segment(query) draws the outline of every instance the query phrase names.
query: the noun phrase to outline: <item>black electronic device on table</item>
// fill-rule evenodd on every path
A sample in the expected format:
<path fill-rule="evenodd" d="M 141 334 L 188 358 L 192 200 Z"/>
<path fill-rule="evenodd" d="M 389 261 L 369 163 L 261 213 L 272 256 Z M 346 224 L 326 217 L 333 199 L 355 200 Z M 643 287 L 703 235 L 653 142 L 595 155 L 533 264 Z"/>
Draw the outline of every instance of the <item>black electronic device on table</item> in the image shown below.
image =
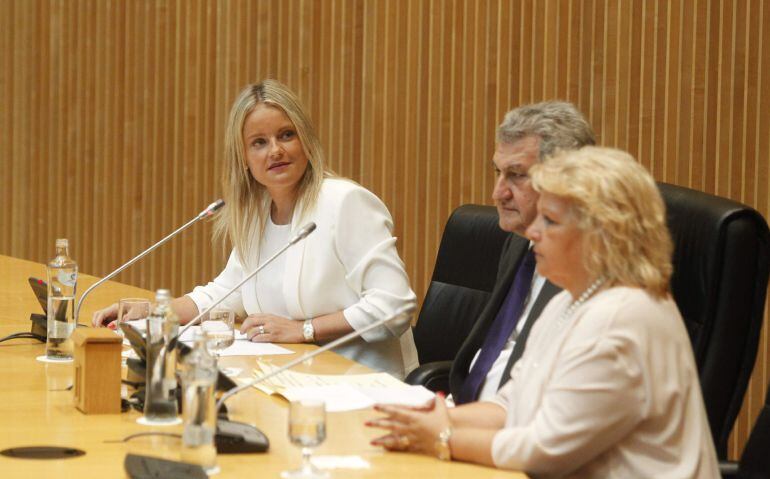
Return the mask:
<path fill-rule="evenodd" d="M 266 452 L 269 448 L 269 441 L 265 434 L 255 427 L 248 424 L 220 418 L 217 422 L 217 430 L 215 436 L 215 446 L 219 454 L 230 454 Z M 139 358 L 135 360 L 128 359 L 127 365 L 138 375 L 143 377 L 146 373 L 146 344 L 141 332 L 130 324 L 122 323 L 121 329 Z M 217 390 L 226 391 L 237 386 L 235 382 L 218 370 Z M 181 358 L 193 350 L 181 341 L 176 343 Z"/>
<path fill-rule="evenodd" d="M 134 373 L 141 377 L 146 376 L 146 347 L 145 338 L 139 330 L 131 325 L 123 322 L 121 326 L 124 336 L 129 342 L 132 348 L 136 353 L 139 358 L 138 360 L 128 361 L 127 364 L 132 369 Z M 217 390 L 225 391 L 237 386 L 235 382 L 220 371 L 218 371 Z M 193 350 L 187 345 L 181 342 L 177 342 L 177 349 L 181 359 Z"/>
<path fill-rule="evenodd" d="M 124 467 L 128 476 L 132 479 L 207 479 L 208 476 L 200 465 L 162 459 L 154 457 L 132 454 L 127 454 L 124 463 Z"/>
<path fill-rule="evenodd" d="M 42 309 L 43 314 L 31 313 L 30 317 L 31 325 L 31 334 L 35 336 L 39 341 L 45 342 L 47 337 L 47 283 L 41 279 L 30 277 L 27 279 L 34 294 Z M 61 306 L 66 308 L 66 303 Z"/>

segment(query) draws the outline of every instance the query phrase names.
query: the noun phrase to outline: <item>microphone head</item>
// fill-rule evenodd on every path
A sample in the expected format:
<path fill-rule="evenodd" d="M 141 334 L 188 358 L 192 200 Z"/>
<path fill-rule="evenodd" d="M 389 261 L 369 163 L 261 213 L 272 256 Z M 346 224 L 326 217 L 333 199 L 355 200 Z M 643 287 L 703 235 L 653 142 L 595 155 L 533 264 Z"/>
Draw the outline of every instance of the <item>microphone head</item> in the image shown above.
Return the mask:
<path fill-rule="evenodd" d="M 209 205 L 205 210 L 201 212 L 200 216 L 211 216 L 214 214 L 226 204 L 222 199 L 219 199 Z"/>
<path fill-rule="evenodd" d="M 301 228 L 290 241 L 290 244 L 293 244 L 303 239 L 311 233 L 316 229 L 316 225 L 314 222 L 310 222 Z"/>

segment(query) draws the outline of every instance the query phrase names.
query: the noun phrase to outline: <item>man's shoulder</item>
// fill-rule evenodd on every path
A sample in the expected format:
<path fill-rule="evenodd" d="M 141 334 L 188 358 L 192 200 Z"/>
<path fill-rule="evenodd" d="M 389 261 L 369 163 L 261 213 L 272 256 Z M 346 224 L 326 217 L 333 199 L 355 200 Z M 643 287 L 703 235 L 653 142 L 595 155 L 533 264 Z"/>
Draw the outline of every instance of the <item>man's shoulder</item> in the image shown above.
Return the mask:
<path fill-rule="evenodd" d="M 529 240 L 515 233 L 509 233 L 508 237 L 505 241 L 502 248 L 499 264 L 500 268 L 510 269 L 515 267 L 522 255 L 526 252 L 529 247 Z M 500 273 L 504 271 L 498 271 L 498 278 L 500 277 Z"/>

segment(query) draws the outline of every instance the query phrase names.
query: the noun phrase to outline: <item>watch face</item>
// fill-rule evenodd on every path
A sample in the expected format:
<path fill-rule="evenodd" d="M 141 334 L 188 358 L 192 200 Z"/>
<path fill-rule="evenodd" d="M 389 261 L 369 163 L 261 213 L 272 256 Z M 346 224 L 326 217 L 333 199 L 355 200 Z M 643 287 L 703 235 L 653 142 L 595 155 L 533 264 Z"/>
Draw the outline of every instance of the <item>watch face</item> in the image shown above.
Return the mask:
<path fill-rule="evenodd" d="M 310 320 L 306 320 L 303 326 L 303 334 L 305 341 L 310 342 L 314 341 L 314 329 Z"/>

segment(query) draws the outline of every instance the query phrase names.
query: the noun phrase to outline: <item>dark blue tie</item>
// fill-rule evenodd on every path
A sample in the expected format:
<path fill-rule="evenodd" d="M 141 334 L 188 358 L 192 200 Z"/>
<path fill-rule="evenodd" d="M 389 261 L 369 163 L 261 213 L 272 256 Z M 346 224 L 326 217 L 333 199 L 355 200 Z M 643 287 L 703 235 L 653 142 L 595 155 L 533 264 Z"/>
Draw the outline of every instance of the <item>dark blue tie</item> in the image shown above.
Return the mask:
<path fill-rule="evenodd" d="M 455 401 L 458 405 L 476 400 L 486 376 L 514 330 L 524 309 L 525 302 L 530 291 L 535 265 L 534 255 L 530 248 L 524 256 L 515 275 L 512 285 L 494 320 L 487 333 L 477 359 L 465 380 Z"/>

